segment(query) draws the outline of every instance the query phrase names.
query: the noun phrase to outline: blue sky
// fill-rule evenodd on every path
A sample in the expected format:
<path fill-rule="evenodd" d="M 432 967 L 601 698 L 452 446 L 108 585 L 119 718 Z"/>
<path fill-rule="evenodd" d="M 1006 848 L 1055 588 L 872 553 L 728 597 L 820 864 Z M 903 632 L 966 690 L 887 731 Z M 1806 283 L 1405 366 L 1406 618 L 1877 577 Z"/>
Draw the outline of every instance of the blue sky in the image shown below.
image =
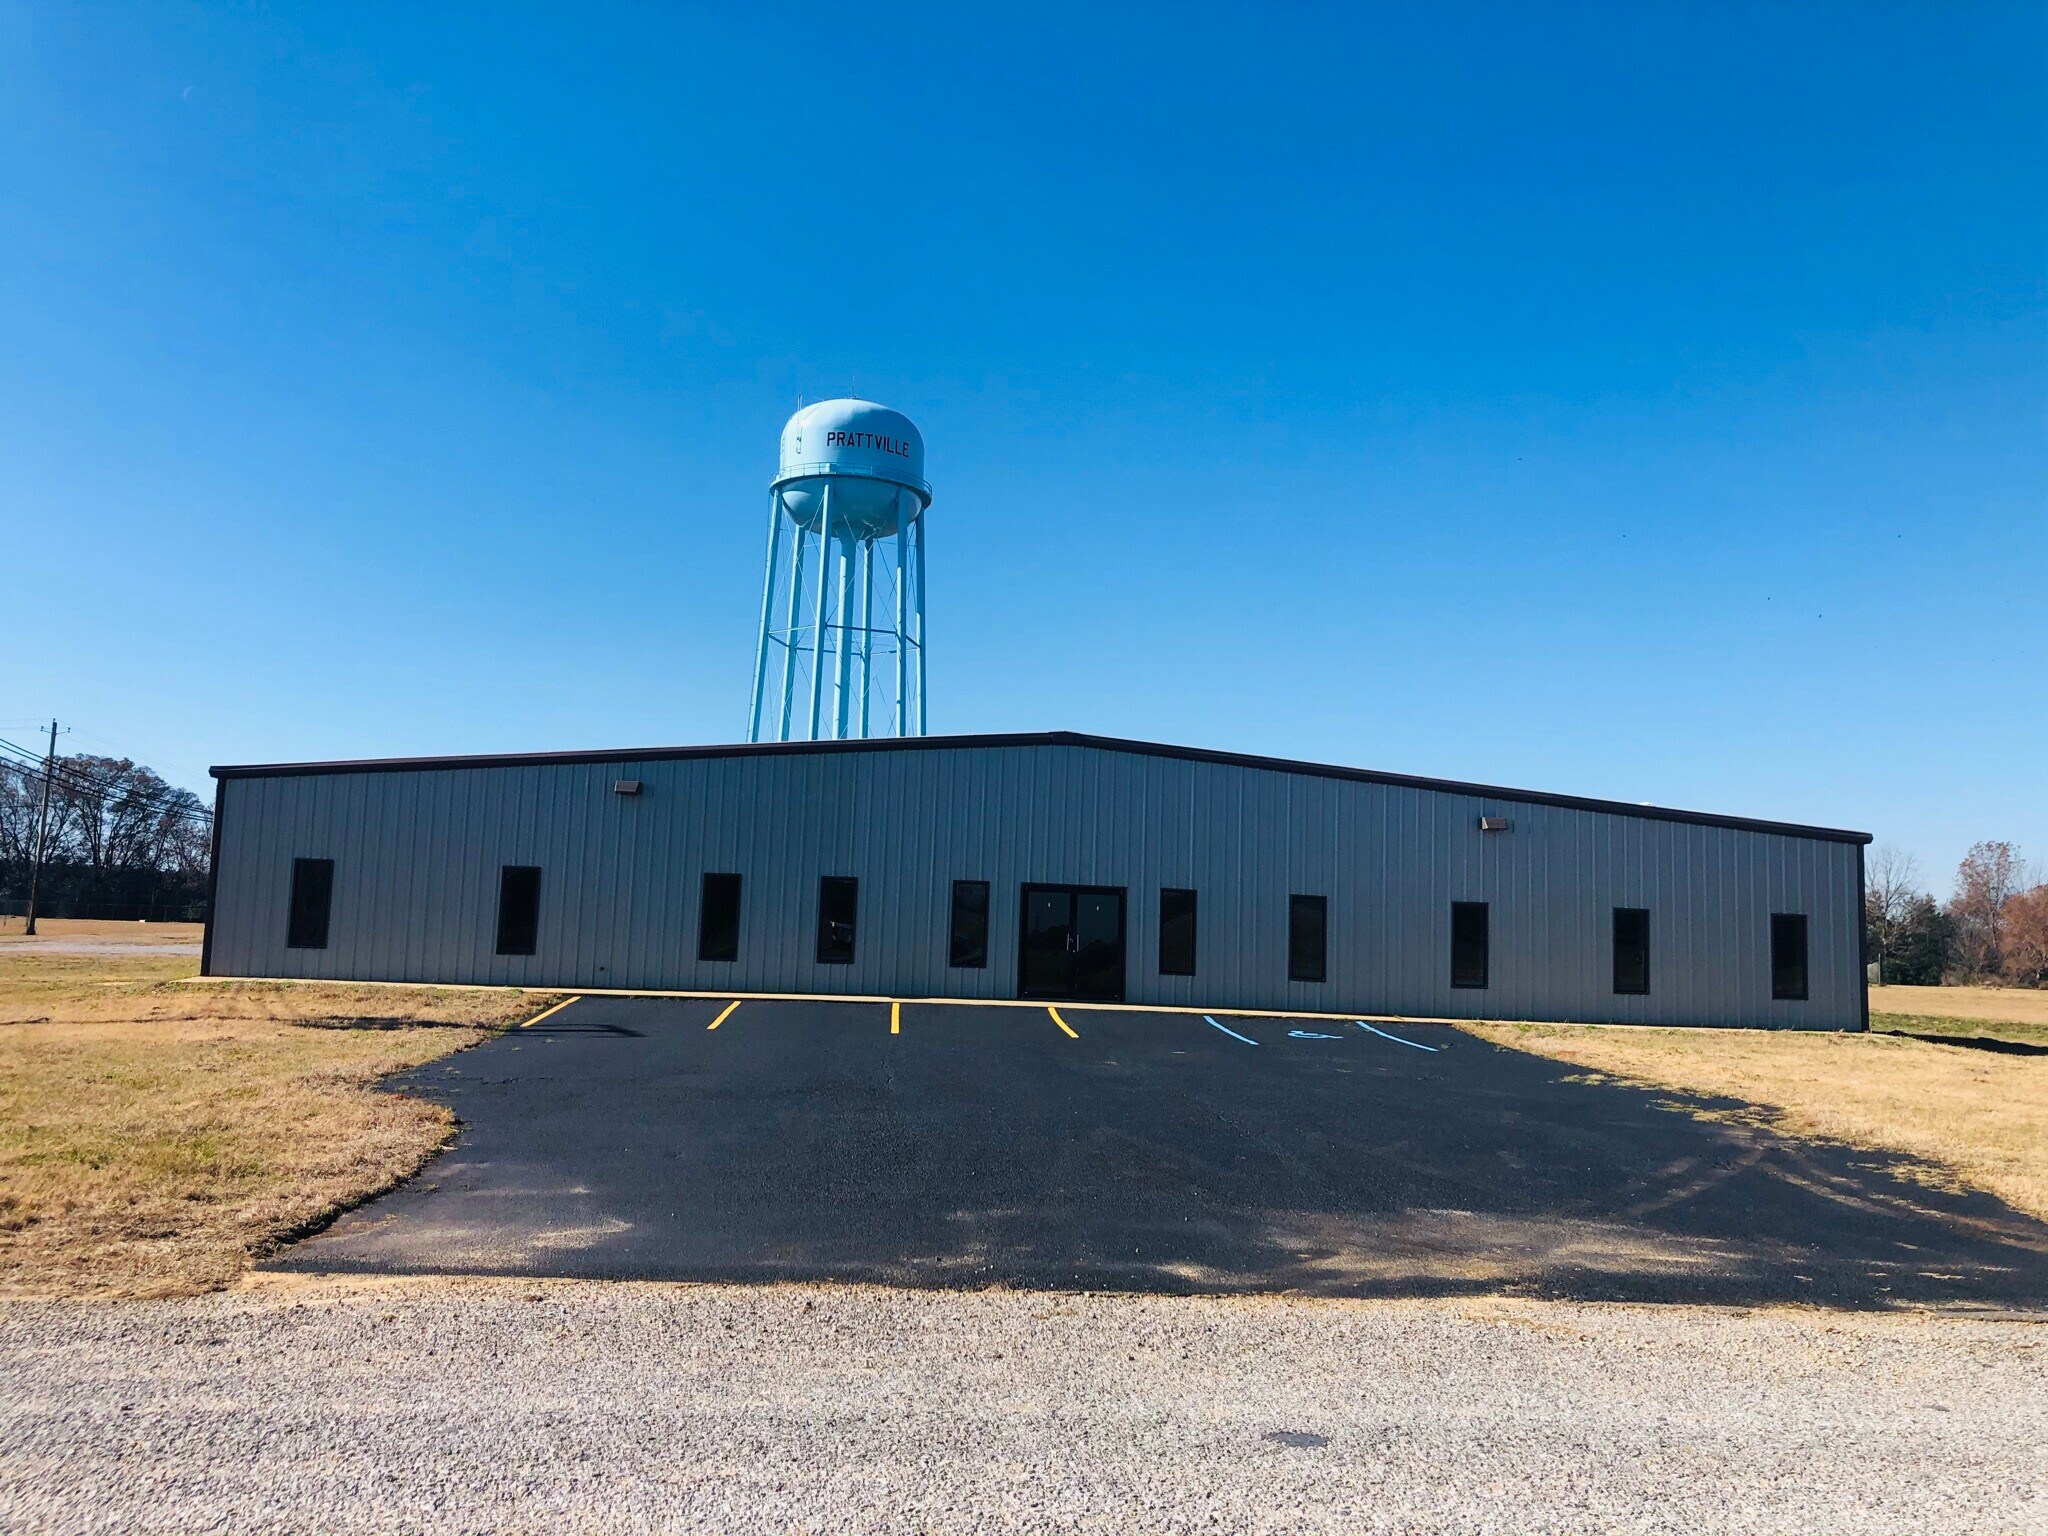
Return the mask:
<path fill-rule="evenodd" d="M 39 715 L 79 724 L 68 745 L 125 750 L 202 791 L 210 762 L 733 740 L 744 731 L 765 497 L 779 424 L 800 399 L 858 391 L 909 412 L 929 442 L 933 730 L 1070 728 L 1868 829 L 1917 853 L 1939 886 L 1970 840 L 2003 835 L 2048 856 L 2048 304 L 2048 14 L 2038 6 L 820 7 L 0 6 L 0 515 L 7 533 L 0 733 L 21 741 Z"/>

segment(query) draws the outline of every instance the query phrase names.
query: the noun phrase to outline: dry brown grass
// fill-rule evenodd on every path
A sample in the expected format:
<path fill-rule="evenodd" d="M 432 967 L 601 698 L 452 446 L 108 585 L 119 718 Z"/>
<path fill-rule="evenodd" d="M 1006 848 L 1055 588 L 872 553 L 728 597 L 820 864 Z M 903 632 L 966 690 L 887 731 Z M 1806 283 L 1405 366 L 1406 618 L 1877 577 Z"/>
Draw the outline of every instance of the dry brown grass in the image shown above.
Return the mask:
<path fill-rule="evenodd" d="M 1502 1023 L 1463 1026 L 1480 1037 L 1624 1079 L 1691 1092 L 1741 1099 L 1759 1107 L 1758 1121 L 1787 1134 L 1904 1152 L 1940 1165 L 1961 1181 L 1989 1191 L 2015 1207 L 2048 1218 L 2048 1056 L 2007 1055 L 1880 1034 L 1831 1034 L 1750 1030 L 1694 1030 Z"/>
<path fill-rule="evenodd" d="M 80 919 L 39 918 L 36 939 L 87 939 L 155 944 L 178 943 L 199 943 L 203 940 L 204 924 L 194 923 L 150 922 Z M 0 916 L 0 944 L 26 940 L 25 918 L 20 916 Z"/>
<path fill-rule="evenodd" d="M 274 1244 L 416 1171 L 448 1138 L 453 1118 L 439 1106 L 371 1090 L 376 1078 L 467 1046 L 548 1004 L 542 994 L 332 985 L 180 984 L 197 967 L 186 958 L 0 954 L 0 1294 L 171 1295 L 223 1285 Z"/>
<path fill-rule="evenodd" d="M 2048 1048 L 2048 991 L 1986 987 L 1921 987 L 1891 986 L 1870 988 L 1872 1029 L 1889 1033 L 1969 1039 L 1993 1039 Z"/>
<path fill-rule="evenodd" d="M 128 985 L 171 980 L 193 976 L 199 967 L 197 957 L 134 955 L 51 955 L 24 951 L 18 947 L 0 947 L 0 1017 L 19 1015 L 29 999 L 47 994 L 52 998 L 81 992 L 81 988 Z"/>
<path fill-rule="evenodd" d="M 1868 990 L 1873 1014 L 1909 1015 L 2048 1026 L 2048 990 L 1992 987 L 1874 986 Z"/>

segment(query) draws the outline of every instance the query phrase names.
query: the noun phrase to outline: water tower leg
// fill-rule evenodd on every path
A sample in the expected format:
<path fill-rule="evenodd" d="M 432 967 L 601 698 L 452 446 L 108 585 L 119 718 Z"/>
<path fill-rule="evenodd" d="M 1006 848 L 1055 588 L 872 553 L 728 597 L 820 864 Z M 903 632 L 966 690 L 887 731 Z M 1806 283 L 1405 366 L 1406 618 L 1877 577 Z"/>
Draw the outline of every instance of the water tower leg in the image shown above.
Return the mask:
<path fill-rule="evenodd" d="M 770 492 L 768 543 L 756 661 L 749 713 L 748 742 L 760 742 L 772 618 L 772 603 L 777 562 L 780 546 L 782 517 L 779 492 Z"/>
<path fill-rule="evenodd" d="M 793 710 L 798 629 L 805 562 L 805 535 L 800 526 L 791 529 L 792 562 L 784 628 L 780 708 L 775 741 L 790 740 L 790 728 Z"/>
<path fill-rule="evenodd" d="M 903 520 L 904 493 L 899 492 L 897 499 L 898 524 L 894 542 L 896 559 L 894 634 L 895 642 L 895 735 L 900 738 L 908 735 L 908 718 L 906 608 L 907 589 L 906 572 L 907 550 L 910 537 L 909 527 Z"/>
<path fill-rule="evenodd" d="M 916 733 L 921 737 L 927 734 L 926 663 L 926 574 L 924 520 L 921 514 L 914 522 L 916 665 Z"/>
<path fill-rule="evenodd" d="M 871 678 L 872 622 L 873 541 L 871 537 L 860 543 L 859 588 L 859 631 L 858 736 L 862 739 L 869 737 Z"/>
<path fill-rule="evenodd" d="M 841 740 L 847 738 L 851 707 L 850 676 L 853 643 L 852 622 L 855 606 L 856 542 L 850 531 L 840 544 L 838 595 L 836 604 L 837 630 L 835 652 L 833 738 Z"/>
<path fill-rule="evenodd" d="M 820 523 L 818 533 L 819 568 L 817 592 L 811 638 L 812 664 L 807 739 L 818 741 L 820 734 L 824 671 L 824 637 L 828 592 L 831 585 L 830 509 L 831 485 L 828 479 L 821 493 Z"/>

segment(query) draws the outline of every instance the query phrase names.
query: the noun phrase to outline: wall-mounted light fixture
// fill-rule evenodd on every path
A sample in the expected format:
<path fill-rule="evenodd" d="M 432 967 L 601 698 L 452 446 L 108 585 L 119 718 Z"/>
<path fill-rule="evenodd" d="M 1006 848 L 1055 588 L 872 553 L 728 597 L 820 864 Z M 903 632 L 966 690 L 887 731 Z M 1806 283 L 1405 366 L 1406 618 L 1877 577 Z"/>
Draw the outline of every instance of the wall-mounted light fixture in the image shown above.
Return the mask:
<path fill-rule="evenodd" d="M 642 791 L 642 784 L 640 780 L 634 779 L 622 779 L 614 782 L 612 789 L 614 794 L 625 796 L 638 796 Z"/>
<path fill-rule="evenodd" d="M 1482 832 L 1503 832 L 1510 830 L 1511 824 L 1508 818 L 1495 816 L 1482 816 L 1479 820 L 1479 827 Z"/>

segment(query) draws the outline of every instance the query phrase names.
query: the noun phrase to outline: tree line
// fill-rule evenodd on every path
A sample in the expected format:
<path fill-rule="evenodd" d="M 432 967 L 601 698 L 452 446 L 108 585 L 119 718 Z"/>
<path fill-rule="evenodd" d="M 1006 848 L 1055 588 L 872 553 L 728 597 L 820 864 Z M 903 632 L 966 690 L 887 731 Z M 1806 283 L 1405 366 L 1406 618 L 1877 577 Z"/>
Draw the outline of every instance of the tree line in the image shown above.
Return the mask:
<path fill-rule="evenodd" d="M 2031 987 L 2048 986 L 2048 887 L 2010 842 L 1986 841 L 1972 845 L 1960 863 L 1949 900 L 1940 903 L 1923 886 L 1915 859 L 1900 849 L 1881 845 L 1873 850 L 1868 864 L 1865 900 L 1867 925 L 1877 980 L 1886 984 L 2001 984 Z"/>
<path fill-rule="evenodd" d="M 195 794 L 171 785 L 148 767 L 126 759 L 80 753 L 56 758 L 50 777 L 38 905 L 51 916 L 201 907 L 206 900 L 211 838 L 211 811 Z M 2031 987 L 2048 986 L 2048 885 L 2009 841 L 1984 841 L 1971 846 L 1957 869 L 1951 896 L 1940 902 L 1925 888 L 1914 856 L 1888 844 L 1872 849 L 1867 868 L 1865 915 L 1877 981 L 1888 984 L 1998 983 Z M 0 899 L 14 905 L 26 899 L 44 784 L 43 767 L 0 759 Z"/>
<path fill-rule="evenodd" d="M 38 908 L 47 915 L 140 915 L 143 910 L 198 907 L 205 903 L 210 858 L 211 810 L 192 792 L 170 785 L 151 769 L 126 758 L 79 754 L 55 758 L 49 777 L 47 810 L 44 814 Z M 0 766 L 0 895 L 16 908 L 28 893 L 45 781 L 43 765 L 7 762 Z"/>

